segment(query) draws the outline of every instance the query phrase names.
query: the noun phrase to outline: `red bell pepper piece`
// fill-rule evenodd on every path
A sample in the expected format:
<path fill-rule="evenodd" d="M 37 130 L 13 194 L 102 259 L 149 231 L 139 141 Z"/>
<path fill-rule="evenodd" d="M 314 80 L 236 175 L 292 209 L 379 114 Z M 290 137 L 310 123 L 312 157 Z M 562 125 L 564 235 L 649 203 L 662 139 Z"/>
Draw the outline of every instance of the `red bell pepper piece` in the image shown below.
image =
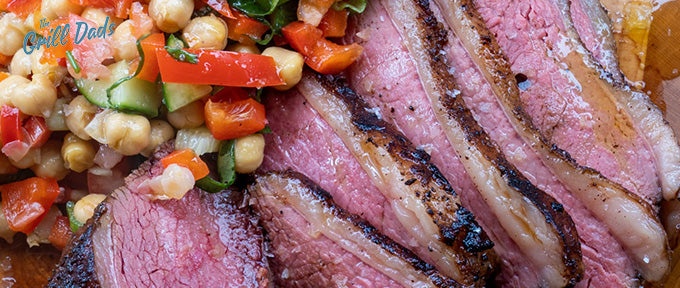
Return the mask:
<path fill-rule="evenodd" d="M 8 105 L 3 105 L 0 111 L 0 124 L 1 138 L 3 145 L 15 141 L 23 141 L 22 124 L 22 117 L 21 113 L 19 109 Z"/>
<path fill-rule="evenodd" d="M 205 3 L 211 7 L 211 8 L 219 13 L 225 17 L 234 19 L 235 18 L 232 12 L 232 10 L 226 0 L 201 0 Z"/>
<path fill-rule="evenodd" d="M 304 56 L 306 64 L 316 71 L 325 74 L 332 74 L 339 73 L 353 63 L 360 55 L 363 50 L 361 46 L 355 43 L 348 45 L 339 45 L 323 38 L 323 32 L 319 29 L 309 24 L 298 21 L 289 24 L 282 29 L 282 33 L 293 48 Z"/>
<path fill-rule="evenodd" d="M 184 167 L 190 170 L 196 180 L 200 179 L 208 175 L 210 171 L 207 165 L 199 156 L 195 154 L 193 150 L 189 148 L 181 150 L 178 150 L 162 158 L 161 162 L 164 168 L 166 168 L 172 164 L 176 164 L 182 167 Z"/>
<path fill-rule="evenodd" d="M 264 105 L 251 98 L 245 100 L 235 101 L 231 103 L 227 102 L 215 102 L 210 99 L 206 102 L 204 112 L 206 125 L 216 139 L 223 140 L 234 139 L 254 133 L 263 129 L 267 123 Z"/>
<path fill-rule="evenodd" d="M 11 12 L 15 14 L 21 18 L 24 18 L 39 8 L 41 1 L 37 0 L 0 0 L 0 10 L 5 10 Z"/>
<path fill-rule="evenodd" d="M 51 229 L 48 239 L 53 246 L 60 250 L 63 250 L 72 236 L 73 233 L 70 227 L 70 223 L 68 217 L 64 216 L 57 216 L 56 220 Z"/>
<path fill-rule="evenodd" d="M 46 213 L 57 197 L 60 192 L 58 184 L 55 179 L 37 177 L 33 177 L 28 179 L 3 185 L 0 186 L 0 191 L 2 198 L 2 211 L 8 221 L 10 229 L 28 234 L 32 232 L 44 217 Z"/>
<path fill-rule="evenodd" d="M 158 60 L 157 59 L 156 50 L 164 47 L 165 42 L 164 33 L 156 33 L 149 36 L 141 41 L 141 46 L 144 53 L 145 57 L 144 63 L 141 71 L 136 77 L 150 82 L 155 82 L 158 76 L 159 72 Z"/>
<path fill-rule="evenodd" d="M 23 126 L 24 140 L 31 148 L 36 147 L 40 147 L 45 144 L 49 138 L 52 132 L 47 126 L 43 117 L 31 116 L 25 122 Z"/>
<path fill-rule="evenodd" d="M 161 75 L 163 82 L 230 86 L 245 87 L 256 87 L 275 86 L 285 84 L 279 75 L 273 58 L 267 56 L 227 51 L 205 50 L 186 50 L 199 56 L 197 64 L 176 61 L 164 48 L 156 50 Z"/>
<path fill-rule="evenodd" d="M 264 33 L 268 31 L 270 27 L 259 21 L 249 17 L 241 12 L 234 10 L 232 19 L 225 19 L 228 27 L 228 38 L 242 43 L 254 43 L 251 37 L 255 39 L 260 39 Z"/>
<path fill-rule="evenodd" d="M 322 32 L 324 37 L 341 37 L 345 36 L 349 11 L 343 9 L 339 11 L 334 9 L 329 9 L 324 16 L 321 21 L 318 27 Z"/>

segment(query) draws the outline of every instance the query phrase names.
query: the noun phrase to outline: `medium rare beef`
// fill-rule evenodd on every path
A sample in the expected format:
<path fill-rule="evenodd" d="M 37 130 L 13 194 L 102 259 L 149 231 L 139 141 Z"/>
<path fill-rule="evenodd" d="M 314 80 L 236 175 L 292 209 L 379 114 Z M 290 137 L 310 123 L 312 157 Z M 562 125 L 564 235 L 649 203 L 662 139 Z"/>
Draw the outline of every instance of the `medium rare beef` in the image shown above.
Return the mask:
<path fill-rule="evenodd" d="M 520 95 L 524 109 L 532 118 L 534 124 L 545 137 L 569 153 L 579 164 L 597 169 L 605 176 L 637 194 L 650 203 L 655 203 L 663 197 L 667 199 L 676 198 L 680 184 L 680 149 L 671 129 L 663 119 L 660 112 L 644 93 L 633 91 L 623 83 L 609 78 L 583 46 L 571 19 L 568 1 L 557 0 L 517 1 L 478 0 L 474 2 L 509 60 L 513 71 L 526 77 Z"/>
<path fill-rule="evenodd" d="M 450 65 L 456 71 L 455 80 L 462 89 L 461 94 L 480 124 L 499 145 L 510 161 L 515 165 L 536 184 L 560 201 L 575 221 L 582 244 L 586 273 L 582 284 L 596 287 L 629 286 L 638 279 L 635 264 L 649 280 L 662 276 L 668 265 L 668 254 L 665 234 L 652 208 L 633 194 L 603 177 L 594 170 L 579 166 L 562 151 L 541 137 L 521 108 L 517 83 L 493 36 L 484 26 L 483 21 L 469 0 L 440 0 L 432 8 L 438 11 L 450 28 L 449 43 L 446 53 Z M 625 253 L 626 249 L 632 262 Z"/>
<path fill-rule="evenodd" d="M 248 188 L 253 208 L 260 214 L 260 220 L 266 231 L 272 253 L 271 264 L 276 284 L 282 287 L 464 287 L 458 283 L 441 275 L 434 267 L 417 258 L 414 254 L 378 232 L 375 228 L 359 217 L 349 213 L 335 205 L 331 196 L 302 174 L 290 171 L 269 173 L 255 177 L 257 181 Z"/>
<path fill-rule="evenodd" d="M 444 274 L 465 285 L 483 285 L 493 269 L 492 264 L 495 257 L 490 249 L 492 244 L 467 209 L 462 207 L 455 192 L 434 166 L 429 163 L 427 154 L 414 148 L 412 144 L 365 105 L 361 98 L 335 79 L 306 72 L 298 87 L 286 93 L 271 93 L 264 99 L 273 133 L 266 135 L 269 145 L 265 152 L 263 171 L 293 169 L 304 173 L 331 193 L 341 207 L 345 207 L 349 212 L 360 215 L 385 234 L 404 246 L 412 250 L 424 260 L 434 265 Z"/>
<path fill-rule="evenodd" d="M 475 121 L 465 105 L 445 63 L 446 32 L 441 28 L 429 9 L 427 1 L 405 1 L 372 1 L 363 14 L 353 19 L 349 34 L 365 48 L 363 55 L 349 70 L 352 88 L 367 96 L 366 100 L 379 109 L 385 119 L 393 123 L 416 144 L 431 152 L 433 161 L 456 187 L 465 206 L 469 207 L 496 244 L 496 249 L 503 260 L 500 279 L 527 286 L 562 286 L 573 285 L 583 276 L 579 242 L 573 222 L 558 202 L 533 185 L 511 164 L 507 161 L 497 147 Z"/>
<path fill-rule="evenodd" d="M 94 215 L 76 234 L 64 251 L 60 262 L 49 282 L 48 287 L 269 287 L 269 277 L 268 266 L 263 248 L 263 238 L 254 218 L 232 198 L 228 192 L 209 194 L 198 189 L 192 189 L 180 200 L 149 200 L 140 184 L 163 171 L 158 159 L 172 151 L 172 144 L 164 144 L 160 151 L 126 178 L 126 184 L 112 193 L 103 203 L 98 206 Z"/>

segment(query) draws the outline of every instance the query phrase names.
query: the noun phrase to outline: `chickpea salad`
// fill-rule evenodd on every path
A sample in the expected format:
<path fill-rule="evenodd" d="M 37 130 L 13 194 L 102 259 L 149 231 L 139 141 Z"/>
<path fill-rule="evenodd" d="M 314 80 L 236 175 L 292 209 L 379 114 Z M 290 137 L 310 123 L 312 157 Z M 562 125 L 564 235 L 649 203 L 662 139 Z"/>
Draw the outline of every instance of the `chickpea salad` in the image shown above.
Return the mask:
<path fill-rule="evenodd" d="M 163 143 L 174 139 L 175 151 L 162 159 L 163 173 L 147 181 L 150 199 L 180 199 L 195 186 L 213 194 L 225 190 L 242 174 L 252 173 L 262 164 L 265 146 L 264 133 L 270 133 L 261 98 L 264 89 L 289 90 L 299 82 L 305 65 L 319 73 L 330 74 L 341 72 L 360 56 L 363 48 L 356 43 L 341 45 L 336 40 L 344 36 L 350 14 L 363 12 L 367 1 L 305 0 L 296 1 L 280 0 L 0 0 L 0 237 L 11 243 L 16 233 L 25 233 L 29 245 L 50 244 L 62 250 L 75 231 L 93 215 L 95 207 L 114 189 L 121 185 L 125 176 Z M 206 157 L 217 160 L 206 165 Z"/>

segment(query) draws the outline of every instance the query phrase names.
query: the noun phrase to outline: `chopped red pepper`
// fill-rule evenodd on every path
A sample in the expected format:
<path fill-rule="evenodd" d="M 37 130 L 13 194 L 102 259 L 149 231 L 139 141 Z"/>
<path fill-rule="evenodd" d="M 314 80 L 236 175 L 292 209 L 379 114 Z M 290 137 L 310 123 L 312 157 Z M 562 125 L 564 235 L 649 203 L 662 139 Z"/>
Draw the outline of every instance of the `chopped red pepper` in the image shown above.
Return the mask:
<path fill-rule="evenodd" d="M 9 77 L 10 74 L 6 72 L 0 72 L 0 82 Z"/>
<path fill-rule="evenodd" d="M 59 45 L 47 47 L 40 47 L 45 50 L 39 61 L 43 64 L 57 65 L 59 60 L 60 59 L 64 59 L 66 56 L 66 51 L 72 50 L 72 44 L 74 40 L 75 32 L 71 32 L 68 39 L 66 45 Z M 48 37 L 51 30 L 54 29 L 56 30 L 58 26 L 63 26 L 70 23 L 69 17 L 63 17 L 51 21 L 50 25 L 38 31 L 39 34 L 45 37 Z M 64 27 L 58 29 L 63 30 Z"/>
<path fill-rule="evenodd" d="M 206 125 L 209 129 L 214 137 L 219 140 L 223 140 L 234 139 L 254 133 L 263 129 L 267 123 L 264 105 L 251 98 L 244 100 L 236 101 L 232 103 L 224 102 L 215 102 L 209 99 L 205 105 L 205 119 Z"/>
<path fill-rule="evenodd" d="M 62 251 L 68 243 L 73 234 L 73 233 L 70 227 L 70 223 L 68 217 L 64 216 L 57 216 L 56 220 L 51 229 L 48 239 L 53 246 Z"/>
<path fill-rule="evenodd" d="M 227 18 L 235 18 L 232 12 L 232 8 L 231 10 L 228 3 L 226 0 L 201 0 L 205 3 L 211 7 L 211 8 Z M 232 28 L 229 25 L 230 29 Z"/>
<path fill-rule="evenodd" d="M 256 87 L 275 86 L 285 84 L 279 75 L 273 58 L 267 56 L 227 51 L 205 50 L 196 50 L 186 49 L 187 51 L 198 55 L 198 63 L 194 64 L 177 61 L 164 49 L 156 50 L 161 75 L 163 82 L 182 83 L 246 87 Z"/>
<path fill-rule="evenodd" d="M 85 7 L 90 7 L 104 8 L 105 10 L 109 10 L 113 13 L 115 17 L 122 18 L 124 19 L 128 17 L 129 10 L 133 0 L 68 0 L 71 2 L 79 5 Z"/>
<path fill-rule="evenodd" d="M 264 33 L 268 31 L 270 27 L 259 21 L 249 17 L 241 12 L 234 10 L 232 19 L 225 19 L 228 27 L 228 38 L 242 43 L 254 43 L 251 37 L 255 39 L 260 39 Z"/>
<path fill-rule="evenodd" d="M 4 66 L 8 66 L 10 64 L 12 57 L 10 56 L 5 56 L 7 55 L 0 54 L 0 65 Z"/>
<path fill-rule="evenodd" d="M 158 62 L 156 54 L 156 50 L 164 47 L 165 39 L 163 33 L 156 33 L 149 36 L 141 41 L 141 46 L 144 53 L 145 58 L 143 66 L 141 71 L 136 77 L 151 82 L 155 82 L 157 78 L 159 73 L 159 69 Z"/>
<path fill-rule="evenodd" d="M 245 100 L 250 98 L 249 93 L 246 89 L 239 87 L 224 87 L 218 92 L 209 98 L 214 102 L 223 102 L 232 103 L 238 101 Z"/>
<path fill-rule="evenodd" d="M 323 32 L 319 29 L 309 24 L 298 21 L 291 23 L 282 29 L 282 33 L 293 48 L 304 56 L 306 64 L 316 71 L 325 74 L 332 74 L 339 73 L 353 63 L 360 55 L 363 50 L 361 46 L 355 43 L 348 45 L 339 45 L 323 38 Z"/>
<path fill-rule="evenodd" d="M 0 10 L 5 10 L 13 13 L 22 18 L 24 18 L 33 12 L 37 10 L 40 6 L 41 1 L 37 0 L 0 0 Z"/>
<path fill-rule="evenodd" d="M 36 147 L 40 147 L 46 143 L 50 136 L 51 132 L 47 126 L 43 117 L 35 116 L 30 116 L 26 121 L 23 126 L 24 137 L 24 141 L 32 148 Z"/>
<path fill-rule="evenodd" d="M 22 124 L 22 114 L 19 109 L 8 105 L 3 105 L 0 111 L 0 129 L 1 133 L 0 138 L 2 141 L 3 145 L 15 141 L 23 141 Z"/>
<path fill-rule="evenodd" d="M 209 169 L 207 165 L 199 156 L 195 154 L 193 150 L 189 148 L 186 149 L 178 150 L 162 158 L 161 162 L 164 168 L 166 168 L 172 164 L 176 164 L 182 167 L 184 167 L 190 170 L 196 180 L 203 178 L 209 174 Z"/>
<path fill-rule="evenodd" d="M 349 14 L 349 11 L 345 10 L 341 10 L 329 9 L 324 16 L 321 21 L 318 27 L 323 33 L 323 37 L 341 37 L 345 36 L 345 31 L 347 26 L 347 22 Z"/>
<path fill-rule="evenodd" d="M 27 234 L 31 233 L 44 217 L 47 212 L 59 194 L 60 190 L 56 180 L 49 178 L 33 177 L 28 179 L 3 185 L 0 186 L 0 191 L 2 198 L 2 211 L 6 218 L 12 230 L 22 232 Z"/>

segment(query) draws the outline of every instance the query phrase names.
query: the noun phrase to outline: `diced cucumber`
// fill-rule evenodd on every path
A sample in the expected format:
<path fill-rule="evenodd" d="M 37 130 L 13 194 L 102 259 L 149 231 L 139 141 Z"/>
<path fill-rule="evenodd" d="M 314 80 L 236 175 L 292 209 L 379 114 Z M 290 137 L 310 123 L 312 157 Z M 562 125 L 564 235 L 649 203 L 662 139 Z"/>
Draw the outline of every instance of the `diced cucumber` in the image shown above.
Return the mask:
<path fill-rule="evenodd" d="M 181 83 L 163 83 L 163 96 L 165 104 L 170 112 L 174 111 L 209 94 L 212 90 L 211 85 L 205 85 Z"/>
<path fill-rule="evenodd" d="M 122 83 L 111 91 L 111 98 L 109 99 L 107 95 L 107 90 L 117 81 L 130 75 L 130 65 L 124 60 L 113 64 L 108 67 L 111 72 L 111 78 L 98 80 L 78 79 L 75 82 L 80 92 L 92 103 L 104 108 L 110 108 L 121 111 L 142 114 L 151 117 L 156 117 L 158 114 L 158 109 L 161 103 L 161 98 L 156 83 L 146 81 L 141 79 L 135 78 L 130 79 Z"/>
<path fill-rule="evenodd" d="M 209 129 L 204 126 L 200 126 L 202 127 L 181 129 L 176 133 L 175 148 L 177 150 L 191 148 L 198 156 L 206 153 L 218 152 L 221 141 L 214 138 Z"/>

